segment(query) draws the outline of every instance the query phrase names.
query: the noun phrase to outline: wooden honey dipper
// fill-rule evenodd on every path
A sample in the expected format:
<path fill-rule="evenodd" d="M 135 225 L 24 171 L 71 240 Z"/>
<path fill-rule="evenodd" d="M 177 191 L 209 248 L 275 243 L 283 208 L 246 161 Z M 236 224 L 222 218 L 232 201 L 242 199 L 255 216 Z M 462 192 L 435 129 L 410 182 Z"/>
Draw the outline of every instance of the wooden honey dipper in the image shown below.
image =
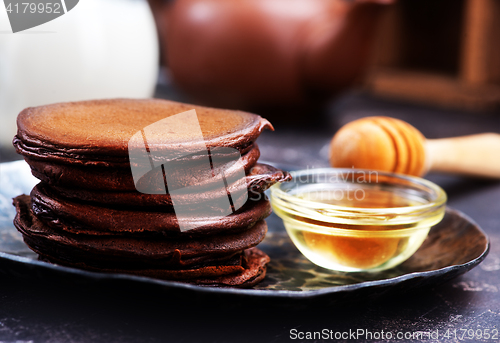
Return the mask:
<path fill-rule="evenodd" d="M 417 176 L 422 176 L 429 171 L 436 171 L 500 179 L 500 134 L 488 133 L 460 137 L 441 139 L 426 139 L 416 128 L 405 122 L 394 118 L 384 117 L 366 117 L 349 123 L 344 126 L 336 133 L 331 142 L 330 149 L 330 163 L 333 167 L 346 168 L 356 168 L 376 170 L 400 173 Z"/>

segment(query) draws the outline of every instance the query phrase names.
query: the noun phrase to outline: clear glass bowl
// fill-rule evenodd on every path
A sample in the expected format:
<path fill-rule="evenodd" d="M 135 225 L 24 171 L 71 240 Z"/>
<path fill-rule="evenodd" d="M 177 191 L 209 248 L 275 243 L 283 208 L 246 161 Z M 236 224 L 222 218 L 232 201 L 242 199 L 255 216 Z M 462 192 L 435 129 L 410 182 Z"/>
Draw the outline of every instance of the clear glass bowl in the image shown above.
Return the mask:
<path fill-rule="evenodd" d="M 407 259 L 421 246 L 431 227 L 441 221 L 444 215 L 447 197 L 445 193 L 440 187 L 429 181 L 420 178 L 368 170 L 324 168 L 292 172 L 293 181 L 274 185 L 271 189 L 271 200 L 273 209 L 278 216 L 282 218 L 287 231 L 297 248 L 312 262 L 324 268 L 346 272 L 379 271 L 394 267 Z"/>

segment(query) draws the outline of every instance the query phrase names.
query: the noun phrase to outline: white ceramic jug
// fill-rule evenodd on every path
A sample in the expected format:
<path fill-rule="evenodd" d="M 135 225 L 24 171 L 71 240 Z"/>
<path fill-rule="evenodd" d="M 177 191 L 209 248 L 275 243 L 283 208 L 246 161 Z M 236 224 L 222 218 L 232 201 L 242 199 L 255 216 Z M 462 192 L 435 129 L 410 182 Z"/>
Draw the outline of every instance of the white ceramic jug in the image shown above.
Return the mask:
<path fill-rule="evenodd" d="M 23 108 L 57 102 L 102 98 L 126 97 L 141 98 L 152 96 L 158 75 L 158 65 L 159 53 L 156 27 L 148 3 L 144 0 L 81 0 L 76 7 L 59 18 L 34 28 L 16 33 L 12 33 L 5 8 L 0 2 L 0 144 L 9 146 L 16 131 L 15 117 Z"/>

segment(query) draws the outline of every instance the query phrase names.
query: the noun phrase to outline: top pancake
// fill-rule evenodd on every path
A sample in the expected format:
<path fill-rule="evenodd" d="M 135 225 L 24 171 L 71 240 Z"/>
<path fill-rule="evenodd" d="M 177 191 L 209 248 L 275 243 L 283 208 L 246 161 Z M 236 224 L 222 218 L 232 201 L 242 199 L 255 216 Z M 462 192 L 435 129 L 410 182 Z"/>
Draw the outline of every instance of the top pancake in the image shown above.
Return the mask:
<path fill-rule="evenodd" d="M 33 158 L 48 159 L 57 156 L 78 161 L 88 160 L 128 162 L 128 144 L 132 137 L 145 128 L 166 118 L 194 109 L 197 115 L 204 141 L 207 147 L 228 147 L 244 151 L 260 134 L 265 127 L 273 129 L 269 122 L 257 115 L 245 112 L 210 108 L 157 99 L 110 99 L 55 104 L 24 109 L 17 118 L 18 130 L 15 144 L 18 151 Z M 148 150 L 153 151 L 189 151 L 190 146 L 195 145 L 199 140 L 190 129 L 176 130 L 169 130 L 167 126 L 160 127 L 147 138 Z M 178 125 L 185 125 L 181 121 Z"/>

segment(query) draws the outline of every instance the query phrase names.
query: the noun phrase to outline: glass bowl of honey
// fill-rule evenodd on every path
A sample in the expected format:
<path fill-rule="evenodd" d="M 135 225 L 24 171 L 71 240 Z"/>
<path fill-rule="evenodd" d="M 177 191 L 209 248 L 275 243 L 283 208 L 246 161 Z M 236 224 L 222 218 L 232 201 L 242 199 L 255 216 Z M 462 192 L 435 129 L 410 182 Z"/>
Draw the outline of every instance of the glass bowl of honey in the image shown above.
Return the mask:
<path fill-rule="evenodd" d="M 369 170 L 324 168 L 303 170 L 292 172 L 292 181 L 274 185 L 271 189 L 271 201 L 274 212 L 281 218 L 292 241 L 305 257 L 315 264 L 328 269 L 346 272 L 374 272 L 392 268 L 405 261 L 417 251 L 427 236 L 432 226 L 441 221 L 444 215 L 447 197 L 443 189 L 430 181 L 415 177 Z"/>

